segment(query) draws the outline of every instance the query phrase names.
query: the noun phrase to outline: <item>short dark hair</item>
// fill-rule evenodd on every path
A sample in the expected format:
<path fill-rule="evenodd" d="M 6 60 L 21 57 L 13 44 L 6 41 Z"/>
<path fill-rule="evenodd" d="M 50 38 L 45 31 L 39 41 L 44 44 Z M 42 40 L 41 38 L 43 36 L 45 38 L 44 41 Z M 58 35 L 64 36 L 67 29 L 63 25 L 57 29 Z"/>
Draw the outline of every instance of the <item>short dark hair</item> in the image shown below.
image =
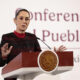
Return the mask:
<path fill-rule="evenodd" d="M 15 17 L 16 19 L 17 17 L 21 11 L 29 12 L 27 13 L 30 15 L 29 11 L 27 9 L 19 8 L 17 10 L 16 8 Z"/>

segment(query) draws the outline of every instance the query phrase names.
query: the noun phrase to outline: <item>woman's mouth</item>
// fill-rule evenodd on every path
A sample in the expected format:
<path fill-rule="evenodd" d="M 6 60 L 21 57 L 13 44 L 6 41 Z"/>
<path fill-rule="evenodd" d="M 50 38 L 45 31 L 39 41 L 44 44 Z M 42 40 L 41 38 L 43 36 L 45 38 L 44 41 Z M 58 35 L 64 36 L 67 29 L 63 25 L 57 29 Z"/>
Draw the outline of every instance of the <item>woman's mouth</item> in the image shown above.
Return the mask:
<path fill-rule="evenodd" d="M 23 23 L 22 27 L 26 27 L 25 23 L 24 25 Z"/>

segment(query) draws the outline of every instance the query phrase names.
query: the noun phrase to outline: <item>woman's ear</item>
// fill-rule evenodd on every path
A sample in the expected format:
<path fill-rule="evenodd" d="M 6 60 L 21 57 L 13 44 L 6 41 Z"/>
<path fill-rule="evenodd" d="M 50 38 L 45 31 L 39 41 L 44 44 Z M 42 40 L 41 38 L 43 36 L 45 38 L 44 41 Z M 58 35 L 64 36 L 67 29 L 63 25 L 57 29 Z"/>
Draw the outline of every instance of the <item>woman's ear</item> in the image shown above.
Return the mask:
<path fill-rule="evenodd" d="M 16 19 L 14 17 L 14 22 L 16 25 Z"/>

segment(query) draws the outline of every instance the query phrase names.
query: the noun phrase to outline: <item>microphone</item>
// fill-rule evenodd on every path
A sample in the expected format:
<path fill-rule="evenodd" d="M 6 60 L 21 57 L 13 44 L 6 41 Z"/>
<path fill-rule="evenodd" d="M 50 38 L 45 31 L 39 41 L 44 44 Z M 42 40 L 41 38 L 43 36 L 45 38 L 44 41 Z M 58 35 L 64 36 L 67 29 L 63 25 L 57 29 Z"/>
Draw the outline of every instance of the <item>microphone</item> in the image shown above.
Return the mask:
<path fill-rule="evenodd" d="M 52 48 L 44 42 L 44 41 L 37 37 L 36 38 L 42 42 L 50 49 Z"/>

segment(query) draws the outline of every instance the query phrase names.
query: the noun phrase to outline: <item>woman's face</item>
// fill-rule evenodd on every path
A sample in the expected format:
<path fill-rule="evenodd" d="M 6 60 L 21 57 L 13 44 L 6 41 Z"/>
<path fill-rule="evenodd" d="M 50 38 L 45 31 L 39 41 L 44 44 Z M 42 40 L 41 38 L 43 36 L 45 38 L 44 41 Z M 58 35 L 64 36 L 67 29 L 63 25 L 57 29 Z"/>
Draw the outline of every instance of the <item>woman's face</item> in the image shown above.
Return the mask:
<path fill-rule="evenodd" d="M 14 21 L 16 25 L 16 31 L 20 33 L 24 33 L 28 26 L 30 21 L 30 17 L 29 13 L 25 11 L 21 11 L 18 15 L 14 20 Z"/>

